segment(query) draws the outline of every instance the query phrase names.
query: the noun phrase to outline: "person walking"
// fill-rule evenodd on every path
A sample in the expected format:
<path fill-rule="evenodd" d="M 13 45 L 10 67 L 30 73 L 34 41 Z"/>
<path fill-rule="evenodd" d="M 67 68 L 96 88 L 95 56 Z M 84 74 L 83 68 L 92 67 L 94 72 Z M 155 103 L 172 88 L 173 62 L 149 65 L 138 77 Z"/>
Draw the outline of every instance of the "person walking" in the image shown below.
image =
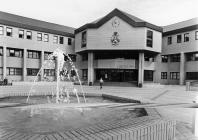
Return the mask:
<path fill-rule="evenodd" d="M 104 82 L 101 76 L 100 81 L 100 89 L 102 89 L 103 83 Z"/>

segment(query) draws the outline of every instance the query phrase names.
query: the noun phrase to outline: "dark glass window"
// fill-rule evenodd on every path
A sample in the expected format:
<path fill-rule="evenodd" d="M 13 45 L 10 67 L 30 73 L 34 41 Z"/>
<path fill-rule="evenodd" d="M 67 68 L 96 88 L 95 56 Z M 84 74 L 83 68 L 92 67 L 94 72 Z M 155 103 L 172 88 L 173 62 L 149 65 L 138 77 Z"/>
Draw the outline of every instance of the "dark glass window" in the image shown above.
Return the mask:
<path fill-rule="evenodd" d="M 180 54 L 172 54 L 174 55 L 170 55 L 170 62 L 180 62 Z"/>
<path fill-rule="evenodd" d="M 68 45 L 72 45 L 72 39 L 70 38 L 68 38 Z"/>
<path fill-rule="evenodd" d="M 177 72 L 170 72 L 170 79 L 175 80 L 179 80 L 180 75 L 179 74 L 181 73 Z"/>
<path fill-rule="evenodd" d="M 168 42 L 167 43 L 168 45 L 172 44 L 172 37 L 168 37 Z"/>
<path fill-rule="evenodd" d="M 26 38 L 28 39 L 32 39 L 32 32 L 31 31 L 27 31 L 26 34 Z"/>
<path fill-rule="evenodd" d="M 36 59 L 40 59 L 40 52 L 38 51 L 34 51 L 28 50 L 27 53 L 28 53 L 27 57 L 29 58 Z"/>
<path fill-rule="evenodd" d="M 37 41 L 42 41 L 42 33 L 37 33 Z"/>
<path fill-rule="evenodd" d="M 195 40 L 198 40 L 198 31 L 196 31 L 195 34 Z"/>
<path fill-rule="evenodd" d="M 12 28 L 7 27 L 6 30 L 6 35 L 8 36 L 12 36 Z"/>
<path fill-rule="evenodd" d="M 177 35 L 177 43 L 181 43 L 182 41 L 182 35 Z"/>
<path fill-rule="evenodd" d="M 146 43 L 147 47 L 153 47 L 153 31 L 147 30 L 147 38 Z"/>
<path fill-rule="evenodd" d="M 83 80 L 87 80 L 88 72 L 88 70 L 86 69 L 82 69 L 82 76 Z"/>
<path fill-rule="evenodd" d="M 4 33 L 4 27 L 2 26 L 0 26 L 0 35 L 3 35 Z"/>
<path fill-rule="evenodd" d="M 186 79 L 189 80 L 198 80 L 198 72 L 186 72 Z"/>
<path fill-rule="evenodd" d="M 19 68 L 7 67 L 7 75 L 22 75 L 22 68 Z"/>
<path fill-rule="evenodd" d="M 55 76 L 55 69 L 44 69 L 44 75 L 47 76 Z"/>
<path fill-rule="evenodd" d="M 168 55 L 162 55 L 161 58 L 161 62 L 166 63 L 168 62 Z"/>
<path fill-rule="evenodd" d="M 64 37 L 59 37 L 59 44 L 64 44 Z"/>
<path fill-rule="evenodd" d="M 144 70 L 144 80 L 147 81 L 153 81 L 153 71 L 151 70 Z"/>
<path fill-rule="evenodd" d="M 184 36 L 184 42 L 188 42 L 189 40 L 189 33 L 185 33 Z"/>
<path fill-rule="evenodd" d="M 187 53 L 186 56 L 186 60 L 189 61 L 198 61 L 198 52 L 194 52 L 192 53 Z"/>
<path fill-rule="evenodd" d="M 7 48 L 7 56 L 16 57 L 23 57 L 23 50 L 19 49 L 11 48 Z"/>
<path fill-rule="evenodd" d="M 19 38 L 24 38 L 24 30 L 19 30 Z"/>
<path fill-rule="evenodd" d="M 82 36 L 81 40 L 82 38 L 81 43 L 81 47 L 86 47 L 87 43 L 87 32 L 85 31 L 83 33 L 82 31 Z"/>
<path fill-rule="evenodd" d="M 88 53 L 84 53 L 86 54 L 82 54 L 82 61 L 87 61 L 88 59 Z"/>
<path fill-rule="evenodd" d="M 161 72 L 161 79 L 167 79 L 167 72 Z"/>
<path fill-rule="evenodd" d="M 30 76 L 37 76 L 37 75 L 39 71 L 39 69 L 37 69 L 27 68 L 27 75 Z"/>

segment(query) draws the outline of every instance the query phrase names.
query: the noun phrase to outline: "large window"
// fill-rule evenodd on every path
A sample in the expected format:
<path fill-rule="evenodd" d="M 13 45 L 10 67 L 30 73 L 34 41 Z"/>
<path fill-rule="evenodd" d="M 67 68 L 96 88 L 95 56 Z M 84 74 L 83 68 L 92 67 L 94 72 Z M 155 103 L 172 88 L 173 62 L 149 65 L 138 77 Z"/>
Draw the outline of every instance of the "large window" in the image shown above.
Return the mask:
<path fill-rule="evenodd" d="M 185 33 L 184 36 L 184 42 L 188 42 L 189 40 L 189 33 Z"/>
<path fill-rule="evenodd" d="M 182 41 L 182 35 L 180 34 L 181 35 L 177 35 L 177 43 L 181 43 Z"/>
<path fill-rule="evenodd" d="M 6 30 L 6 35 L 8 36 L 12 36 L 12 28 L 7 27 Z"/>
<path fill-rule="evenodd" d="M 32 32 L 31 31 L 27 31 L 26 34 L 26 38 L 28 39 L 32 39 Z"/>
<path fill-rule="evenodd" d="M 7 50 L 7 56 L 16 57 L 23 57 L 23 50 L 19 49 L 9 48 Z"/>
<path fill-rule="evenodd" d="M 177 72 L 170 72 L 170 79 L 175 80 L 179 80 L 180 75 L 179 74 L 181 73 Z"/>
<path fill-rule="evenodd" d="M 53 43 L 56 44 L 58 43 L 58 36 L 54 36 L 53 39 Z"/>
<path fill-rule="evenodd" d="M 40 59 L 40 52 L 38 51 L 34 51 L 28 50 L 27 53 L 28 53 L 27 57 L 29 58 L 36 59 Z"/>
<path fill-rule="evenodd" d="M 59 40 L 59 44 L 64 44 L 64 37 L 61 37 L 60 35 Z"/>
<path fill-rule="evenodd" d="M 44 75 L 47 76 L 55 76 L 55 69 L 44 69 Z"/>
<path fill-rule="evenodd" d="M 146 43 L 147 47 L 153 47 L 153 31 L 147 30 L 147 38 Z"/>
<path fill-rule="evenodd" d="M 196 53 L 187 53 L 186 56 L 187 61 L 198 61 L 198 52 L 194 52 Z"/>
<path fill-rule="evenodd" d="M 86 69 L 82 69 L 82 76 L 83 80 L 87 80 L 88 74 L 88 70 Z"/>
<path fill-rule="evenodd" d="M 168 62 L 168 55 L 162 55 L 161 58 L 161 62 L 166 63 Z"/>
<path fill-rule="evenodd" d="M 144 80 L 147 81 L 153 81 L 153 71 L 151 70 L 144 70 Z"/>
<path fill-rule="evenodd" d="M 172 54 L 174 55 L 170 55 L 170 62 L 180 62 L 180 54 Z"/>
<path fill-rule="evenodd" d="M 49 35 L 48 34 L 44 34 L 44 42 L 49 42 Z"/>
<path fill-rule="evenodd" d="M 167 38 L 169 39 L 167 40 L 168 42 L 167 43 L 168 45 L 172 44 L 172 37 L 171 36 Z"/>
<path fill-rule="evenodd" d="M 0 35 L 3 35 L 4 33 L 4 27 L 2 26 L 0 26 Z"/>
<path fill-rule="evenodd" d="M 186 72 L 186 79 L 189 80 L 198 80 L 198 72 Z"/>
<path fill-rule="evenodd" d="M 37 33 L 37 39 L 38 41 L 42 41 L 42 33 Z"/>
<path fill-rule="evenodd" d="M 82 31 L 82 36 L 81 40 L 82 38 L 81 43 L 81 47 L 83 47 L 81 48 L 86 47 L 87 43 L 87 32 L 85 31 L 83 33 Z"/>
<path fill-rule="evenodd" d="M 3 47 L 0 46 L 0 56 L 3 56 Z"/>
<path fill-rule="evenodd" d="M 19 30 L 19 38 L 24 38 L 24 30 Z"/>
<path fill-rule="evenodd" d="M 196 31 L 195 34 L 195 40 L 198 40 L 198 31 Z"/>
<path fill-rule="evenodd" d="M 50 54 L 51 56 L 52 52 L 44 52 L 44 60 L 48 60 L 49 56 Z"/>
<path fill-rule="evenodd" d="M 22 68 L 19 68 L 7 67 L 7 75 L 22 75 Z"/>
<path fill-rule="evenodd" d="M 161 79 L 167 79 L 167 72 L 161 72 Z"/>
<path fill-rule="evenodd" d="M 39 70 L 40 69 L 37 69 L 27 68 L 27 75 L 30 76 L 36 76 L 38 74 Z"/>
<path fill-rule="evenodd" d="M 70 38 L 68 38 L 68 45 L 72 45 L 72 39 Z"/>

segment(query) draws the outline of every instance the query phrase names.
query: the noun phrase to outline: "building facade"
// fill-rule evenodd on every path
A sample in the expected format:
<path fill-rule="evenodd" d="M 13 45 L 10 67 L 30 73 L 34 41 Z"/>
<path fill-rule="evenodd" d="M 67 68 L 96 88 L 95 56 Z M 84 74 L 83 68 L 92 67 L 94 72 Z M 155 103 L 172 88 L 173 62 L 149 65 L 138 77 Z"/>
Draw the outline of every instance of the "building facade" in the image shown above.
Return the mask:
<path fill-rule="evenodd" d="M 150 82 L 166 84 L 184 84 L 186 80 L 198 80 L 198 22 L 197 18 L 174 24 L 163 27 L 156 26 L 143 20 L 117 9 L 115 9 L 105 16 L 91 23 L 86 24 L 77 29 L 65 26 L 54 24 L 1 12 L 0 17 L 0 74 L 1 78 L 7 78 L 12 81 L 32 81 L 35 77 L 41 67 L 45 63 L 47 55 L 54 51 L 57 47 L 70 55 L 74 59 L 80 78 L 91 84 L 98 80 L 102 77 L 105 81 L 130 82 L 138 83 L 136 84 L 141 87 L 146 82 Z M 41 72 L 40 81 L 44 75 L 48 76 L 51 80 L 55 80 L 55 67 L 46 68 Z"/>

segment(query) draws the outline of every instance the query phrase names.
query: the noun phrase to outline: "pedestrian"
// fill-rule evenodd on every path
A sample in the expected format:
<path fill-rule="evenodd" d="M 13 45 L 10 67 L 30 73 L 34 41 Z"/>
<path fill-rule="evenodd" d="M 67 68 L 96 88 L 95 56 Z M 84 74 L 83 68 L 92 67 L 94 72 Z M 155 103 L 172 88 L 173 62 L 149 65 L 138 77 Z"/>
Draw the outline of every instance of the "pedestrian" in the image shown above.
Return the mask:
<path fill-rule="evenodd" d="M 100 81 L 100 89 L 102 89 L 103 84 L 103 80 L 101 76 Z"/>

